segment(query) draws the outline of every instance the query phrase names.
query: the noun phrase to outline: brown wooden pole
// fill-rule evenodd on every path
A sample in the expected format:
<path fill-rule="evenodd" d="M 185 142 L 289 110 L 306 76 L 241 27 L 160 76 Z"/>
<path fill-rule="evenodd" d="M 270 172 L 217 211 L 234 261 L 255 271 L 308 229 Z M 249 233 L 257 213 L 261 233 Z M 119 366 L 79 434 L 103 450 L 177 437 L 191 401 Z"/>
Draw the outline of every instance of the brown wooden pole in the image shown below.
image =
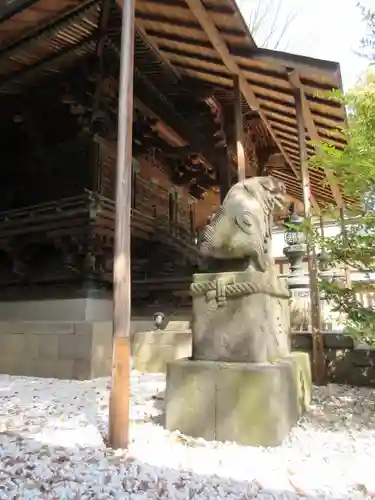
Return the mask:
<path fill-rule="evenodd" d="M 136 209 L 137 203 L 136 198 L 137 200 L 137 174 L 133 166 L 132 171 L 132 197 L 131 206 L 133 210 Z"/>
<path fill-rule="evenodd" d="M 169 229 L 170 233 L 174 233 L 175 213 L 174 193 L 169 191 L 168 201 L 168 211 L 169 225 Z"/>
<path fill-rule="evenodd" d="M 176 232 L 177 234 L 180 220 L 179 205 L 179 195 L 175 190 L 174 195 L 174 224 Z"/>
<path fill-rule="evenodd" d="M 344 207 L 340 207 L 340 219 L 341 233 L 343 241 L 344 245 L 345 244 L 347 239 L 346 234 L 345 218 Z M 345 276 L 346 286 L 347 288 L 351 288 L 352 284 L 351 275 L 351 271 L 350 267 L 346 264 L 345 265 Z"/>
<path fill-rule="evenodd" d="M 321 236 L 323 239 L 325 234 L 324 229 L 324 217 L 321 215 L 319 219 L 320 225 L 320 230 Z"/>
<path fill-rule="evenodd" d="M 115 240 L 113 280 L 113 353 L 112 386 L 109 408 L 109 426 L 108 445 L 113 448 L 128 448 L 129 423 L 130 372 L 131 362 L 130 333 L 131 301 L 130 223 L 131 201 L 132 167 L 132 133 L 133 111 L 133 69 L 134 47 L 134 20 L 135 0 L 127 0 L 123 3 L 122 22 L 119 100 L 118 117 L 117 154 L 116 195 Z"/>
<path fill-rule="evenodd" d="M 216 156 L 218 166 L 217 167 L 218 180 L 220 189 L 220 200 L 222 204 L 227 194 L 231 187 L 230 159 L 227 148 L 226 146 L 222 148 L 218 148 Z"/>
<path fill-rule="evenodd" d="M 318 283 L 317 261 L 315 247 L 309 236 L 307 242 L 308 267 L 310 286 L 311 320 L 312 328 L 313 358 L 313 374 L 315 383 L 323 383 L 325 375 L 325 362 L 323 338 L 321 332 L 320 309 L 320 301 Z M 295 94 L 296 112 L 298 132 L 301 169 L 301 176 L 303 192 L 304 212 L 304 216 L 307 222 L 311 225 L 312 216 L 311 205 L 311 194 L 307 152 L 305 136 L 305 126 L 303 116 L 301 89 L 295 89 Z"/>
<path fill-rule="evenodd" d="M 238 181 L 243 181 L 246 177 L 246 159 L 244 147 L 244 133 L 243 116 L 241 106 L 241 92 L 239 80 L 239 76 L 234 74 L 233 78 L 234 92 L 234 110 L 235 120 L 236 140 L 237 162 Z"/>

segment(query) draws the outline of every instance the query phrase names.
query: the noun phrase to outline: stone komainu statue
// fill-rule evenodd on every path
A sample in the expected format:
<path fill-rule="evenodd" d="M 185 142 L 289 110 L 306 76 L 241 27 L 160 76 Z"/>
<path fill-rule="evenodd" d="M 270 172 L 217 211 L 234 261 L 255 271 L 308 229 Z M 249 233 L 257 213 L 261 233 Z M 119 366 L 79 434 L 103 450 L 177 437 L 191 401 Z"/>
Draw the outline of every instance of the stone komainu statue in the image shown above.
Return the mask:
<path fill-rule="evenodd" d="M 248 258 L 255 269 L 263 272 L 267 269 L 269 261 L 269 245 L 271 238 L 273 212 L 276 205 L 280 207 L 284 206 L 284 198 L 286 191 L 284 184 L 271 176 L 266 177 L 255 177 L 239 182 L 231 188 L 225 198 L 219 211 L 212 217 L 200 236 L 199 249 L 202 256 L 215 259 L 243 259 Z"/>
<path fill-rule="evenodd" d="M 250 178 L 238 183 L 231 188 L 224 200 L 220 209 L 210 220 L 200 236 L 199 247 L 200 253 L 207 263 L 207 272 L 198 273 L 194 275 L 190 290 L 193 298 L 193 318 L 192 322 L 193 342 L 193 359 L 199 360 L 249 362 L 264 362 L 287 355 L 290 350 L 289 327 L 289 292 L 284 282 L 279 279 L 270 254 L 270 248 L 273 212 L 276 205 L 282 206 L 286 192 L 284 184 L 270 176 Z"/>

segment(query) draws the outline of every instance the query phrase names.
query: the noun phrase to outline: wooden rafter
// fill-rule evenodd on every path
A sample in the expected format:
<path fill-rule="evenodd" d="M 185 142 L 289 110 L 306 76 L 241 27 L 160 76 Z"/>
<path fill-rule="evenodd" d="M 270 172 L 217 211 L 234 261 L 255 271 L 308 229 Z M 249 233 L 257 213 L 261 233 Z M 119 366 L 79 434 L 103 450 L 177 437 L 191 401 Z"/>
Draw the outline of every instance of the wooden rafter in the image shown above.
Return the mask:
<path fill-rule="evenodd" d="M 214 164 L 213 158 L 214 144 L 204 144 L 204 138 L 195 132 L 194 128 L 190 126 L 184 118 L 180 116 L 172 104 L 160 98 L 160 92 L 153 91 L 154 87 L 148 79 L 136 69 L 134 77 L 136 91 L 134 101 L 135 106 L 147 115 L 156 119 L 164 124 L 177 139 L 178 137 L 182 145 L 189 144 L 193 153 L 201 158 L 203 164 L 214 170 L 213 164 Z"/>
<path fill-rule="evenodd" d="M 144 29 L 140 26 L 135 26 L 135 30 L 142 39 L 150 48 L 157 56 L 157 57 L 165 66 L 165 67 L 170 74 L 171 75 L 181 81 L 181 76 L 177 68 L 173 66 L 170 62 L 159 49 L 151 37 L 148 37 Z"/>
<path fill-rule="evenodd" d="M 271 126 L 265 114 L 262 110 L 258 99 L 252 90 L 245 77 L 242 71 L 231 54 L 226 44 L 222 38 L 218 30 L 206 9 L 200 0 L 185 0 L 187 4 L 201 26 L 214 48 L 220 56 L 224 64 L 230 72 L 238 76 L 240 89 L 246 101 L 251 109 L 257 111 L 259 115 L 286 161 L 298 179 L 301 179 L 300 173 L 284 148 Z M 311 200 L 315 208 L 319 208 L 316 202 L 312 197 Z"/>
<path fill-rule="evenodd" d="M 307 130 L 308 134 L 313 142 L 317 143 L 321 142 L 321 138 L 317 128 L 314 121 L 310 108 L 306 98 L 305 92 L 298 73 L 295 71 L 289 74 L 289 80 L 295 89 L 300 89 L 301 94 L 302 108 L 303 117 L 305 126 Z M 337 206 L 341 209 L 344 205 L 344 201 L 340 189 L 335 181 L 334 176 L 330 171 L 325 171 L 326 178 L 330 186 L 331 191 Z"/>

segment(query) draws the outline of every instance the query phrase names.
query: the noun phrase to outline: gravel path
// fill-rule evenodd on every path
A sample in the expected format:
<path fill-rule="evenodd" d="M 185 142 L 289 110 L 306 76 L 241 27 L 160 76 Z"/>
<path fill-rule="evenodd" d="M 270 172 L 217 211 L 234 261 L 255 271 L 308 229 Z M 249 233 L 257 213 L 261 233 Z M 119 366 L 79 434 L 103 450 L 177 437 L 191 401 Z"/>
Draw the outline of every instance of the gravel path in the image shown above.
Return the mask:
<path fill-rule="evenodd" d="M 331 385 L 325 388 L 315 388 L 313 404 L 308 414 L 293 431 L 282 447 L 274 449 L 240 447 L 230 443 L 223 444 L 191 439 L 175 433 L 167 433 L 158 423 L 163 404 L 164 376 L 143 374 L 134 372 L 132 376 L 132 442 L 128 454 L 106 450 L 102 441 L 107 428 L 108 379 L 85 382 L 66 381 L 0 376 L 0 499 L 48 499 L 59 500 L 112 499 L 152 500 L 163 499 L 190 500 L 223 498 L 232 500 L 309 498 L 314 499 L 354 499 L 375 498 L 375 391 Z"/>

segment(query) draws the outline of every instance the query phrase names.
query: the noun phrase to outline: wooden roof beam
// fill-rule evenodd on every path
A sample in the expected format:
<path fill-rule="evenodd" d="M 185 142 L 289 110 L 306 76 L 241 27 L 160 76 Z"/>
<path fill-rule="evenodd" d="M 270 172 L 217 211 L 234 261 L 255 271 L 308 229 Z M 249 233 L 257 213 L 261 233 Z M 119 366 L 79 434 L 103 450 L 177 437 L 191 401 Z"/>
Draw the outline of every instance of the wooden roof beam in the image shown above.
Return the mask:
<path fill-rule="evenodd" d="M 22 11 L 32 6 L 39 0 L 14 0 L 9 2 L 1 2 L 0 13 L 0 22 L 3 22 Z"/>
<path fill-rule="evenodd" d="M 298 72 L 294 71 L 289 74 L 289 80 L 295 89 L 300 89 L 301 93 L 302 106 L 302 110 L 305 127 L 306 127 L 308 134 L 313 142 L 320 143 L 322 139 L 319 134 L 318 130 L 316 126 L 308 103 L 306 97 L 303 86 L 300 79 Z M 332 194 L 338 208 L 343 208 L 344 202 L 340 189 L 335 180 L 334 176 L 331 172 L 324 170 L 328 183 L 329 183 Z"/>
<path fill-rule="evenodd" d="M 189 144 L 193 154 L 200 156 L 203 164 L 214 171 L 214 163 L 212 157 L 213 145 L 206 145 L 204 139 L 199 136 L 183 117 L 179 115 L 172 105 L 169 105 L 158 97 L 157 92 L 153 92 L 153 86 L 141 72 L 135 69 L 134 75 L 135 89 L 134 102 L 135 106 L 147 115 L 163 123 L 174 137 L 181 142 L 183 148 L 183 143 Z"/>
<path fill-rule="evenodd" d="M 257 111 L 263 122 L 286 161 L 298 179 L 301 180 L 301 176 L 296 167 L 289 157 L 287 153 L 272 128 L 266 116 L 262 110 L 259 102 L 243 74 L 243 72 L 235 61 L 222 37 L 206 9 L 200 0 L 185 0 L 191 11 L 195 16 L 215 50 L 217 51 L 228 70 L 235 75 L 238 75 L 240 88 L 242 93 L 250 108 Z M 312 199 L 313 206 L 318 209 L 318 205 L 314 199 Z"/>
<path fill-rule="evenodd" d="M 302 56 L 258 47 L 244 53 L 241 49 L 236 49 L 234 52 L 235 55 L 243 55 L 248 58 L 249 56 L 252 60 L 272 65 L 279 66 L 286 68 L 293 68 L 301 72 L 318 74 L 322 77 L 330 80 L 334 79 L 337 83 L 341 84 L 340 67 L 338 63 L 329 61 L 315 59 L 304 56 Z"/>

